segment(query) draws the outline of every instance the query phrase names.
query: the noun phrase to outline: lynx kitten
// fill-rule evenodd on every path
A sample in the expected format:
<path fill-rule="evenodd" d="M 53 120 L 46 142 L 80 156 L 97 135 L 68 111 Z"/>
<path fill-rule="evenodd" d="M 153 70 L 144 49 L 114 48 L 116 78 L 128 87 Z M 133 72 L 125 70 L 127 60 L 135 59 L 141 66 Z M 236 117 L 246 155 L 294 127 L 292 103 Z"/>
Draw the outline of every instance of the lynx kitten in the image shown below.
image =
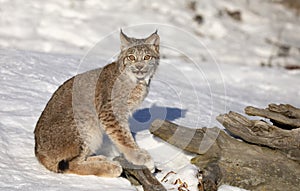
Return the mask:
<path fill-rule="evenodd" d="M 94 175 L 106 177 L 117 177 L 121 174 L 122 169 L 119 163 L 108 159 L 105 155 L 95 155 L 97 150 L 102 149 L 102 141 L 104 133 L 109 137 L 120 153 L 122 153 L 128 161 L 138 165 L 146 165 L 151 171 L 154 167 L 154 163 L 149 153 L 138 147 L 132 136 L 129 128 L 128 119 L 131 114 L 141 103 L 147 94 L 149 89 L 150 81 L 154 74 L 159 63 L 159 36 L 156 32 L 144 39 L 129 38 L 121 31 L 120 35 L 121 45 L 121 51 L 118 57 L 118 60 L 101 68 L 86 72 L 78 75 L 68 80 L 62 85 L 58 89 L 53 95 L 43 112 L 38 121 L 34 132 L 35 136 L 35 153 L 38 160 L 42 164 L 48 169 L 55 172 L 74 173 L 84 175 Z"/>

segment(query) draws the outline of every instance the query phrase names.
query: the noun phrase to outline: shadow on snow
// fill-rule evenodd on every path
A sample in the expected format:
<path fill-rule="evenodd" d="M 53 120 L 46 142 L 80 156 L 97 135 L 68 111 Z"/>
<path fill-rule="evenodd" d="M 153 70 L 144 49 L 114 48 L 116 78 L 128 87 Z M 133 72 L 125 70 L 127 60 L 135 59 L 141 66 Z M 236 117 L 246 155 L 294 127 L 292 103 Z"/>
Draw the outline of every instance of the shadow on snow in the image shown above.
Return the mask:
<path fill-rule="evenodd" d="M 187 110 L 176 108 L 165 107 L 157 106 L 155 104 L 150 107 L 152 108 L 146 108 L 138 110 L 137 110 L 129 120 L 130 127 L 132 132 L 134 133 L 148 129 L 153 121 L 157 119 L 172 121 L 173 121 L 180 118 L 185 117 Z"/>

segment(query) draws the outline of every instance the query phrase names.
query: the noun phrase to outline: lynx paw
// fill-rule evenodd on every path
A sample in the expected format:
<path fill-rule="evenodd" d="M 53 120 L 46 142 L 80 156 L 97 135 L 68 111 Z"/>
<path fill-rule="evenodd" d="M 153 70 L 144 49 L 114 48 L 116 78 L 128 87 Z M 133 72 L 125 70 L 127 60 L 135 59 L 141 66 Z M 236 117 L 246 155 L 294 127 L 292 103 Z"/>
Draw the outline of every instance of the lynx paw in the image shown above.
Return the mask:
<path fill-rule="evenodd" d="M 90 163 L 93 163 L 100 167 L 98 168 L 101 169 L 98 174 L 100 175 L 98 176 L 111 177 L 119 177 L 121 174 L 123 170 L 122 167 L 119 162 L 115 161 L 108 160 L 105 156 L 99 155 L 98 156 L 94 156 L 88 157 L 86 161 Z"/>
<path fill-rule="evenodd" d="M 129 152 L 125 153 L 124 154 L 127 160 L 131 162 L 136 165 L 144 165 L 151 171 L 153 171 L 155 169 L 154 162 L 152 158 L 149 153 L 146 150 L 140 149 L 136 150 L 130 150 Z"/>
<path fill-rule="evenodd" d="M 121 174 L 123 170 L 120 164 L 118 163 L 120 162 L 112 161 L 112 165 L 113 163 L 111 170 L 110 168 L 110 172 L 112 176 L 113 177 L 119 177 Z"/>
<path fill-rule="evenodd" d="M 106 177 L 112 177 L 110 178 L 118 177 L 120 176 L 123 170 L 119 162 L 115 161 L 103 161 L 100 163 L 101 167 L 101 171 L 103 171 L 101 175 L 101 176 Z"/>

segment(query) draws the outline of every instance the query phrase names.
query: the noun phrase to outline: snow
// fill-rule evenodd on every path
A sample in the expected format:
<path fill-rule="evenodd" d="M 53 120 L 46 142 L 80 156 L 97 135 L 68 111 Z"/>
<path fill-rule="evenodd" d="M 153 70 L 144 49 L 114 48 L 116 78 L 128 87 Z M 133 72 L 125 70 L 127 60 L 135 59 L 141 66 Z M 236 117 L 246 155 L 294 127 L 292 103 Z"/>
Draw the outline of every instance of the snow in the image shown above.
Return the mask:
<path fill-rule="evenodd" d="M 259 64 L 267 61 L 268 57 L 273 54 L 271 45 L 266 43 L 266 39 L 278 40 L 278 35 L 282 33 L 280 41 L 291 44 L 298 48 L 300 41 L 297 35 L 300 31 L 299 20 L 292 11 L 288 11 L 284 7 L 269 0 L 232 0 L 228 1 L 222 0 L 200 1 L 196 3 L 194 10 L 188 7 L 192 0 L 170 0 L 160 1 L 134 0 L 129 1 L 123 0 L 116 1 L 104 0 L 100 2 L 96 0 L 53 0 L 42 3 L 38 0 L 31 0 L 21 6 L 18 0 L 1 0 L 0 45 L 4 47 L 47 52 L 83 54 L 101 39 L 112 32 L 117 32 L 119 28 L 130 29 L 135 26 L 151 24 L 175 26 L 179 29 L 195 34 L 204 41 L 209 49 L 213 51 L 223 63 L 239 62 L 240 58 L 244 56 L 249 57 L 242 64 Z M 224 10 L 241 11 L 243 21 L 239 22 L 234 20 L 224 13 Z M 178 33 L 171 30 L 164 37 L 165 41 L 172 42 L 178 38 Z M 149 28 L 140 30 L 124 30 L 131 35 L 143 35 L 149 33 Z M 188 44 L 189 52 L 195 54 L 201 52 L 195 44 Z M 204 19 L 203 24 L 198 24 L 193 18 L 197 15 L 201 15 Z M 152 31 L 156 27 L 150 27 Z M 245 48 L 246 45 L 253 48 Z M 296 56 L 299 60 L 299 52 Z M 293 57 L 292 61 L 297 62 Z"/>
<path fill-rule="evenodd" d="M 287 63 L 298 64 L 300 43 L 298 35 L 300 31 L 299 18 L 279 4 L 258 0 L 249 1 L 243 0 L 215 0 L 198 2 L 193 11 L 188 5 L 190 1 L 171 0 L 161 1 L 132 0 L 126 1 L 68 0 L 64 1 L 54 0 L 44 2 L 32 0 L 22 4 L 17 0 L 0 0 L 0 7 L 0 140 L 0 190 L 100 190 L 136 190 L 125 178 L 112 179 L 87 176 L 56 174 L 48 171 L 35 159 L 33 129 L 48 100 L 59 85 L 69 78 L 84 71 L 103 66 L 116 58 L 119 50 L 119 28 L 123 28 L 126 34 L 134 36 L 143 37 L 158 29 L 161 37 L 162 60 L 156 75 L 151 83 L 150 93 L 130 122 L 131 128 L 139 145 L 150 152 L 158 168 L 163 171 L 156 175 L 160 181 L 170 170 L 177 173 L 170 175 L 164 185 L 169 189 L 177 189 L 178 185 L 172 185 L 178 178 L 187 183 L 191 191 L 195 191 L 197 185 L 196 168 L 188 163 L 192 156 L 173 147 L 152 136 L 147 130 L 154 119 L 167 119 L 179 124 L 193 128 L 198 127 L 222 127 L 214 117 L 231 110 L 243 113 L 243 108 L 248 105 L 263 107 L 270 103 L 288 103 L 300 108 L 299 71 L 289 71 L 277 66 Z M 273 67 L 260 67 L 261 62 L 267 63 L 270 55 L 277 53 L 273 46 L 267 43 L 266 39 L 277 40 L 284 44 L 289 44 L 294 47 L 289 58 L 275 60 Z M 235 21 L 224 13 L 225 9 L 242 11 L 242 21 Z M 204 23 L 200 25 L 192 18 L 199 13 L 204 17 Z M 237 191 L 241 189 L 223 185 L 218 190 L 225 191 Z M 278 40 L 278 34 L 282 30 L 281 40 Z"/>

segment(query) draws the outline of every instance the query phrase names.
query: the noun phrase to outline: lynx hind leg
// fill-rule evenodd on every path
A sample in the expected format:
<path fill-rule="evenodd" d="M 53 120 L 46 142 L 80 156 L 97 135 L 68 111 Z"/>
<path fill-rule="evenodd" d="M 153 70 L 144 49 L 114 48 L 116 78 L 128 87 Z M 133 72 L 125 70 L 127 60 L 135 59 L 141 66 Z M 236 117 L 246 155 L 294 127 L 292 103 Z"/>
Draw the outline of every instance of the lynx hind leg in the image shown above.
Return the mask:
<path fill-rule="evenodd" d="M 69 162 L 69 167 L 66 173 L 72 173 L 82 175 L 94 175 L 102 177 L 108 177 L 113 178 L 118 177 L 120 176 L 122 172 L 122 168 L 120 164 L 118 162 L 109 160 L 106 157 L 102 156 L 90 156 L 92 157 L 88 157 L 86 160 L 76 159 L 75 159 Z"/>

